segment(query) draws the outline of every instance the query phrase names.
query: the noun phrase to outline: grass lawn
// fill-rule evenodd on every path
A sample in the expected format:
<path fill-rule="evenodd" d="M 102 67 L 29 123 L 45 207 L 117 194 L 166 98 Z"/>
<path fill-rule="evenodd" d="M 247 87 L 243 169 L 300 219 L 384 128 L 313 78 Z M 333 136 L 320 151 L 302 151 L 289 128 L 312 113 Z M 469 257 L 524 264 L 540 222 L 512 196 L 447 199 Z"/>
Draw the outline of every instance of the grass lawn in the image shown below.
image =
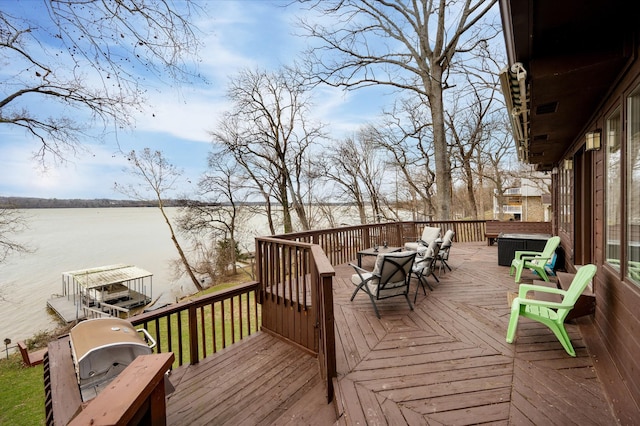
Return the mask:
<path fill-rule="evenodd" d="M 0 361 L 0 425 L 45 425 L 43 365 L 39 365 L 35 367 L 23 367 L 21 355 L 17 353 L 9 356 L 9 360 L 3 357 Z"/>

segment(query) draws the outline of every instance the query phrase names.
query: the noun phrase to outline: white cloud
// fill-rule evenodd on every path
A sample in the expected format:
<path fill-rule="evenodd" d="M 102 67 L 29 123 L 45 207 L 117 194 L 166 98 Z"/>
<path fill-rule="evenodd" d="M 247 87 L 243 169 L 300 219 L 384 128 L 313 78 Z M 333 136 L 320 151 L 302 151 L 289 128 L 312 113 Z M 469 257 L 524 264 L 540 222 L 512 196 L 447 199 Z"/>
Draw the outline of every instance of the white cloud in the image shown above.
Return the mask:
<path fill-rule="evenodd" d="M 267 3 L 257 2 L 218 2 L 202 4 L 211 16 L 202 16 L 196 24 L 204 36 L 201 40 L 204 47 L 200 54 L 197 70 L 207 82 L 176 88 L 163 87 L 147 95 L 149 105 L 145 113 L 136 117 L 136 130 L 164 132 L 180 138 L 196 141 L 211 142 L 208 132 L 214 128 L 222 112 L 230 109 L 231 104 L 224 98 L 229 78 L 242 69 L 260 67 L 276 67 L 280 65 L 279 57 L 293 58 L 296 41 L 285 24 L 290 18 L 290 9 L 281 7 L 274 8 Z M 265 25 L 265 20 L 269 20 L 269 25 Z"/>
<path fill-rule="evenodd" d="M 383 104 L 387 99 L 389 89 L 382 87 L 369 88 L 353 91 L 345 91 L 340 88 L 326 87 L 317 87 L 314 94 L 312 117 L 316 120 L 329 124 L 332 137 L 339 139 L 351 135 L 364 125 L 378 119 Z"/>
<path fill-rule="evenodd" d="M 201 90 L 196 88 L 177 91 L 172 90 L 150 96 L 147 109 L 145 113 L 136 117 L 136 131 L 145 131 L 166 133 L 177 138 L 209 143 L 211 139 L 208 133 L 213 127 L 221 111 L 227 109 L 227 103 L 212 90 Z"/>
<path fill-rule="evenodd" d="M 121 173 L 122 168 L 127 162 L 121 155 L 117 155 L 106 146 L 98 145 L 89 145 L 86 152 L 79 153 L 77 157 L 69 157 L 68 162 L 43 169 L 33 158 L 33 153 L 38 147 L 35 142 L 17 141 L 14 137 L 14 143 L 0 145 L 0 166 L 3 171 L 3 178 L 0 187 L 0 194 L 10 196 L 27 196 L 49 198 L 83 198 L 106 197 L 113 198 L 113 177 Z"/>
<path fill-rule="evenodd" d="M 222 112 L 230 109 L 225 93 L 229 78 L 241 69 L 258 67 L 273 70 L 284 64 L 290 64 L 305 46 L 306 39 L 293 35 L 294 14 L 301 9 L 285 7 L 283 2 L 241 1 L 203 2 L 204 11 L 196 24 L 200 29 L 204 48 L 197 63 L 193 64 L 193 69 L 202 74 L 207 83 L 198 82 L 174 87 L 157 82 L 147 91 L 148 105 L 145 111 L 134 116 L 135 129 L 122 131 L 99 146 L 87 140 L 88 152 L 81 153 L 66 164 L 55 167 L 43 174 L 31 154 L 39 148 L 39 143 L 20 131 L 10 130 L 8 136 L 0 135 L 0 166 L 4 173 L 0 183 L 0 195 L 10 195 L 67 198 L 119 197 L 112 189 L 114 181 L 125 179 L 122 170 L 125 161 L 118 150 L 126 151 L 148 147 L 162 150 L 171 163 L 185 170 L 185 178 L 194 184 L 206 167 L 206 157 L 211 139 L 208 132 L 213 130 Z M 353 133 L 364 123 L 374 120 L 378 113 L 382 90 L 374 88 L 349 93 L 337 88 L 319 87 L 314 95 L 312 118 L 325 123 L 332 136 L 340 138 Z M 179 192 L 188 192 L 191 186 L 187 185 Z M 81 121 L 84 112 L 75 115 Z"/>

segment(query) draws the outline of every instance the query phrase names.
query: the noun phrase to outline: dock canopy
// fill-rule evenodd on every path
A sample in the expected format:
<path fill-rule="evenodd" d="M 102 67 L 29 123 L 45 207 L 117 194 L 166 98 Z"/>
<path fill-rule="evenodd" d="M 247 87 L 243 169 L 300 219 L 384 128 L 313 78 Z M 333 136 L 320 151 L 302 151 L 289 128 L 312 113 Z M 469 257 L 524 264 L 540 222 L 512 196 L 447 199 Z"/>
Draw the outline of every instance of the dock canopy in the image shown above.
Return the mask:
<path fill-rule="evenodd" d="M 125 264 L 110 265 L 66 272 L 62 272 L 62 292 L 55 295 L 47 301 L 47 306 L 63 319 L 67 323 L 87 318 L 98 318 L 106 316 L 129 316 L 132 308 L 148 304 L 152 299 L 152 273 L 136 266 Z"/>
<path fill-rule="evenodd" d="M 86 289 L 98 288 L 114 284 L 137 280 L 152 276 L 152 273 L 136 266 L 123 264 L 117 264 L 74 271 L 64 272 L 62 277 L 71 278 L 79 286 Z"/>

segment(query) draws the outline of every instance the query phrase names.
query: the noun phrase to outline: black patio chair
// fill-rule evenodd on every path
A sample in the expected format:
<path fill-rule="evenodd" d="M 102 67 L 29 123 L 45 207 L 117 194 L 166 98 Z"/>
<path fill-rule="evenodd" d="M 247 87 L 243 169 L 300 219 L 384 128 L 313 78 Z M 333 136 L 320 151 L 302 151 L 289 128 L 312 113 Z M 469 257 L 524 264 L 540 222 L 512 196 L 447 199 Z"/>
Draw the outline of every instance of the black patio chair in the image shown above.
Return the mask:
<path fill-rule="evenodd" d="M 356 273 L 352 275 L 352 283 L 357 286 L 350 299 L 352 302 L 359 290 L 364 291 L 369 297 L 373 305 L 377 317 L 381 318 L 375 301 L 398 296 L 404 296 L 412 311 L 413 307 L 408 297 L 410 280 L 412 268 L 416 254 L 415 250 L 399 252 L 379 254 L 376 259 L 376 263 L 372 272 L 368 271 L 354 264 L 349 264 L 355 269 Z"/>

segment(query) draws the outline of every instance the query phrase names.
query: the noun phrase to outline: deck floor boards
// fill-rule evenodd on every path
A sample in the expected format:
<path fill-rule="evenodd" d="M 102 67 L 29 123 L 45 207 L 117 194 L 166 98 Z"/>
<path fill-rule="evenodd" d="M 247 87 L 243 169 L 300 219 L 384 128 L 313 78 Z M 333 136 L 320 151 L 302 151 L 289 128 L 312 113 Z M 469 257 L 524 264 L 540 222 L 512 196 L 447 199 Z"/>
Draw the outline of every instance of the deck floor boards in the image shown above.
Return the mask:
<path fill-rule="evenodd" d="M 506 344 L 505 337 L 510 312 L 506 293 L 518 291 L 507 267 L 497 266 L 497 247 L 479 243 L 453 244 L 449 263 L 453 270 L 440 274 L 440 284 L 429 278 L 433 290 L 424 295 L 420 288 L 413 312 L 402 297 L 378 302 L 381 318 L 377 319 L 367 295 L 361 293 L 349 302 L 354 287 L 349 280 L 354 270 L 346 264 L 336 266 L 334 293 L 338 381 L 337 390 L 339 419 L 331 405 L 323 400 L 324 386 L 317 370 L 317 359 L 268 334 L 259 333 L 192 366 L 181 367 L 174 373 L 176 390 L 167 403 L 168 424 L 277 424 L 282 425 L 383 424 L 394 425 L 461 424 L 532 425 L 541 424 L 610 425 L 619 423 L 613 415 L 577 326 L 569 324 L 567 328 L 577 353 L 577 358 L 569 357 L 549 330 L 530 320 L 521 319 L 515 344 Z M 375 258 L 363 258 L 363 267 L 371 267 Z M 415 291 L 412 286 L 411 302 Z"/>

